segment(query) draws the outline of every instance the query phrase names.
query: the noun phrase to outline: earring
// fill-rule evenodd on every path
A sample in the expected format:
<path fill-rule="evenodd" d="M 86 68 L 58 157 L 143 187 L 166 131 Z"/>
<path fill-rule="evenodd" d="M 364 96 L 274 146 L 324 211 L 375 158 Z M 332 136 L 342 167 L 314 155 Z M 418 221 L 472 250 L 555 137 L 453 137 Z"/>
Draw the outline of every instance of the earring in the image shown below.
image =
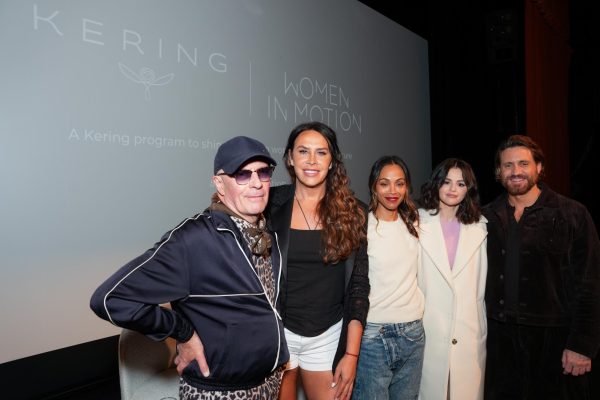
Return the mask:
<path fill-rule="evenodd" d="M 330 163 L 329 167 L 328 168 L 330 171 L 332 169 L 333 163 Z"/>

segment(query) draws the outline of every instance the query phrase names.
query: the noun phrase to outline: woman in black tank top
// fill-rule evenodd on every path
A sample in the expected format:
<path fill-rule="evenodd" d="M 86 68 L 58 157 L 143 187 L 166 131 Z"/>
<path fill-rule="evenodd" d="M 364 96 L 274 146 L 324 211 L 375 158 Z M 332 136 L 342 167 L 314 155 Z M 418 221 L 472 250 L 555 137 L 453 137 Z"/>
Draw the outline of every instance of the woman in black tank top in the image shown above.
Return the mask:
<path fill-rule="evenodd" d="M 365 206 L 354 195 L 348 185 L 348 179 L 335 133 L 330 127 L 319 122 L 300 124 L 290 134 L 283 159 L 292 179 L 292 184 L 271 188 L 267 217 L 272 229 L 277 233 L 282 253 L 282 293 L 279 304 L 286 330 L 307 338 L 318 336 L 343 320 L 337 351 L 331 361 L 331 368 L 321 371 L 305 370 L 301 367 L 287 370 L 284 376 L 279 399 L 295 399 L 299 374 L 308 398 L 334 398 L 347 399 L 351 396 L 363 328 L 368 310 L 368 258 L 366 253 Z"/>

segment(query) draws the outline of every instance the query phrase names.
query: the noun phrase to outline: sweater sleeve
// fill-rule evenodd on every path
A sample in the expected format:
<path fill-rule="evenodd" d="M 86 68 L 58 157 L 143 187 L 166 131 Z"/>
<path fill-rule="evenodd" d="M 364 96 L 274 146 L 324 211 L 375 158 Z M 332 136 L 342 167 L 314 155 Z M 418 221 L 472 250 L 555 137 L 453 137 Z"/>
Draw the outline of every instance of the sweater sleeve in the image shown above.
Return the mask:
<path fill-rule="evenodd" d="M 353 271 L 350 279 L 348 296 L 349 306 L 349 310 L 348 321 L 355 319 L 359 321 L 364 327 L 369 309 L 369 299 L 370 285 L 368 275 L 368 264 L 367 241 L 363 240 L 356 252 Z"/>
<path fill-rule="evenodd" d="M 172 337 L 179 341 L 185 342 L 193 335 L 193 328 L 189 321 L 176 311 L 160 305 L 186 298 L 189 293 L 186 243 L 182 235 L 173 230 L 164 235 L 162 239 L 151 248 L 119 269 L 96 289 L 91 298 L 90 307 L 100 317 L 120 327 L 135 330 L 155 340 L 163 340 L 168 337 Z"/>

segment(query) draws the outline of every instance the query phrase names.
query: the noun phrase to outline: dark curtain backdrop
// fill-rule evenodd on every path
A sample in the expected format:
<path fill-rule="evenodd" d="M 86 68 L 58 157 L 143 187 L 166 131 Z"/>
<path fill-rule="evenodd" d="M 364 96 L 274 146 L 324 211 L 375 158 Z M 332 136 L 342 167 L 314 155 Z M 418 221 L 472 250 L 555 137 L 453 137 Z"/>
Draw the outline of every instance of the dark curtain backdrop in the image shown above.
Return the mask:
<path fill-rule="evenodd" d="M 456 2 L 440 2 L 429 0 L 414 2 L 386 2 L 363 0 L 362 2 L 392 19 L 426 39 L 429 43 L 432 153 L 433 165 L 447 157 L 461 157 L 471 163 L 477 175 L 482 202 L 487 203 L 503 190 L 494 180 L 493 161 L 495 149 L 500 141 L 512 133 L 527 133 L 543 146 L 547 156 L 546 180 L 555 190 L 579 200 L 588 207 L 596 223 L 600 227 L 599 203 L 594 193 L 600 170 L 595 156 L 599 153 L 600 106 L 600 1 L 563 0 L 463 0 Z"/>
<path fill-rule="evenodd" d="M 525 2 L 525 27 L 524 31 L 525 53 L 525 63 L 526 131 L 534 140 L 540 144 L 546 156 L 546 180 L 555 191 L 570 196 L 569 165 L 568 107 L 570 50 L 569 41 L 569 33 L 568 4 L 567 0 L 530 0 Z"/>
<path fill-rule="evenodd" d="M 471 163 L 476 173 L 483 203 L 487 202 L 503 190 L 493 179 L 493 160 L 495 148 L 502 139 L 513 133 L 527 133 L 543 146 L 546 156 L 546 181 L 556 190 L 585 204 L 600 228 L 600 204 L 595 194 L 600 171 L 598 165 L 600 121 L 600 1 L 566 0 L 463 0 L 456 2 L 442 2 L 423 0 L 418 2 L 394 2 L 392 7 L 385 2 L 367 1 L 363 2 L 428 40 L 430 61 L 432 160 L 434 164 L 449 156 L 461 157 Z M 592 398 L 600 398 L 600 356 L 592 360 Z"/>
<path fill-rule="evenodd" d="M 593 1 L 571 0 L 569 4 L 570 26 L 570 36 L 569 41 L 572 51 L 569 75 L 569 126 L 571 195 L 586 205 L 594 217 L 596 226 L 600 228 L 600 202 L 596 193 L 598 179 L 600 172 L 598 155 L 600 151 L 599 135 L 600 131 L 600 2 Z"/>

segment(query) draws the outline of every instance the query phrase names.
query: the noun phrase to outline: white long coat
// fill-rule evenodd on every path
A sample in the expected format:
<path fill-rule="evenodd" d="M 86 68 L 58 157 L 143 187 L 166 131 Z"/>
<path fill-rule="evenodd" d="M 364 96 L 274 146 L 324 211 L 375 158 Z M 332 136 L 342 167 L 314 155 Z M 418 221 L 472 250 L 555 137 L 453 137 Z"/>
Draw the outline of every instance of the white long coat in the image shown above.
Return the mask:
<path fill-rule="evenodd" d="M 454 267 L 450 268 L 440 221 L 439 214 L 434 216 L 420 209 L 420 229 L 421 259 L 418 277 L 419 285 L 425 297 L 425 308 L 423 320 L 426 338 L 422 378 L 419 398 L 423 400 L 445 400 L 449 384 L 451 400 L 460 400 L 483 399 L 483 386 L 485 371 L 487 325 L 484 301 L 484 296 L 487 267 L 486 239 L 487 233 L 484 216 L 478 223 L 460 226 L 460 235 L 455 258 Z"/>

